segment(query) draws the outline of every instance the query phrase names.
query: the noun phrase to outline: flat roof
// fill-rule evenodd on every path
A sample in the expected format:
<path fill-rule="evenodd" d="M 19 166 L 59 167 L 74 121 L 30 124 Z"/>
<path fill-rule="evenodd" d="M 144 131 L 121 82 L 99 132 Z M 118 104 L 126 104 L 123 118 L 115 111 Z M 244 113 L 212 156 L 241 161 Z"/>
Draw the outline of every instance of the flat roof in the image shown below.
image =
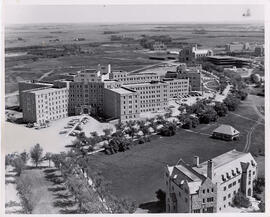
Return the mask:
<path fill-rule="evenodd" d="M 38 94 L 53 92 L 57 90 L 66 89 L 66 87 L 56 88 L 58 87 L 42 87 L 44 88 L 33 89 L 25 91 L 22 92 L 37 93 L 35 94 L 40 93 Z"/>
<path fill-rule="evenodd" d="M 231 56 L 222 56 L 219 55 L 215 56 L 208 56 L 208 58 L 217 59 L 226 59 L 239 60 L 246 61 L 250 61 L 250 59 L 242 58 Z"/>
<path fill-rule="evenodd" d="M 168 84 L 162 81 L 155 81 L 153 82 L 146 82 L 140 83 L 126 84 L 122 86 L 126 87 L 141 86 L 149 86 L 155 84 Z"/>
<path fill-rule="evenodd" d="M 109 89 L 112 91 L 117 93 L 121 95 L 124 94 L 129 94 L 134 93 L 134 91 L 124 88 L 120 87 L 122 88 Z"/>

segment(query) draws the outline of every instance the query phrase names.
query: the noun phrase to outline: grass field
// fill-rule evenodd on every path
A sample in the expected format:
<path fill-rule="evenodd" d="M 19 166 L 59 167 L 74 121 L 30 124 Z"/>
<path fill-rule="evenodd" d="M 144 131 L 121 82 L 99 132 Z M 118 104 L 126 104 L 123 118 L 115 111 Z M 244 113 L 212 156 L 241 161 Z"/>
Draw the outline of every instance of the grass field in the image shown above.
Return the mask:
<path fill-rule="evenodd" d="M 241 152 L 245 148 L 247 135 L 248 132 L 258 118 L 257 114 L 252 109 L 248 103 L 243 103 L 235 113 L 244 116 L 242 117 L 232 114 L 220 119 L 217 123 L 206 125 L 201 125 L 192 132 L 188 132 L 182 129 L 178 130 L 176 135 L 172 137 L 167 137 L 159 138 L 159 136 L 155 136 L 150 143 L 139 145 L 126 152 L 108 156 L 100 154 L 95 156 L 91 156 L 89 163 L 93 170 L 100 170 L 105 178 L 112 182 L 112 192 L 118 196 L 130 198 L 140 204 L 156 200 L 155 193 L 158 189 L 164 187 L 163 178 L 164 168 L 167 164 L 172 165 L 176 163 L 181 157 L 186 163 L 191 163 L 194 155 L 199 155 L 201 162 L 235 148 Z M 210 138 L 207 134 L 211 134 L 212 130 L 222 123 L 231 125 L 241 132 L 240 141 L 227 142 Z M 260 125 L 255 129 L 250 146 L 251 152 L 256 152 L 258 144 L 264 148 L 264 126 Z M 264 166 L 262 160 L 260 171 Z"/>

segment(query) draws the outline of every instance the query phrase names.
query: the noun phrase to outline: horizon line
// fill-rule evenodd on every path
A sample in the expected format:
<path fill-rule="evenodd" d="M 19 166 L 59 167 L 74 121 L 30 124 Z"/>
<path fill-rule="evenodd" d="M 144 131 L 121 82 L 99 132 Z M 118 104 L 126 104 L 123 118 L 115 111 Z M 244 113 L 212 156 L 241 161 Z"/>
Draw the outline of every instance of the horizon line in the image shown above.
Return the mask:
<path fill-rule="evenodd" d="M 199 22 L 195 21 L 183 21 L 185 22 L 177 21 L 173 22 L 169 21 L 168 22 L 164 21 L 156 22 L 138 22 L 134 21 L 124 22 L 91 22 L 87 21 L 77 22 L 47 22 L 29 23 L 7 23 L 6 21 L 5 25 L 28 25 L 47 24 L 98 24 L 96 25 L 103 24 L 113 25 L 130 24 L 134 25 L 139 24 L 149 25 L 158 24 L 202 24 L 264 24 L 265 22 L 265 20 L 253 20 L 251 21 L 227 21 L 203 21 Z"/>

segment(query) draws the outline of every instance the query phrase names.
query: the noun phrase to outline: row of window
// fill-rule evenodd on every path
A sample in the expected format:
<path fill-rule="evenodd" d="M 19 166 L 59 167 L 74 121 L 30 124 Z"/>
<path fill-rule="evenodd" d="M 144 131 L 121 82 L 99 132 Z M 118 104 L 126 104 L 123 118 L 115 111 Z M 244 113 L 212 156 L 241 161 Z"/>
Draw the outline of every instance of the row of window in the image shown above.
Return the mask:
<path fill-rule="evenodd" d="M 206 190 L 204 188 L 202 191 L 203 194 L 207 193 L 205 192 L 209 193 L 211 192 L 209 191 L 214 192 L 214 188 L 209 189 L 208 187 Z"/>

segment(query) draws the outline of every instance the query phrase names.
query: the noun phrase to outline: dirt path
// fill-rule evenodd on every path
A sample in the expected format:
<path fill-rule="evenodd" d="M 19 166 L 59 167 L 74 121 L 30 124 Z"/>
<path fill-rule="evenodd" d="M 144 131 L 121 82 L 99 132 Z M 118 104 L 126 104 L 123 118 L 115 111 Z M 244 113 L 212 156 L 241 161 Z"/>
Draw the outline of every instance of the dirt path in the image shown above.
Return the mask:
<path fill-rule="evenodd" d="M 54 69 L 52 70 L 48 72 L 47 72 L 41 76 L 38 80 L 38 81 L 42 81 L 43 79 L 47 77 L 54 72 Z"/>
<path fill-rule="evenodd" d="M 32 214 L 56 214 L 77 213 L 77 206 L 73 197 L 66 188 L 63 182 L 60 172 L 55 169 L 51 168 L 45 169 L 33 169 L 25 170 L 23 174 L 28 179 L 31 186 L 32 192 L 33 209 Z"/>
<path fill-rule="evenodd" d="M 256 128 L 260 123 L 260 119 L 261 121 L 260 117 L 257 122 L 252 126 L 252 128 L 248 131 L 247 136 L 245 147 L 244 146 L 243 152 L 248 152 L 250 147 L 251 143 L 252 134 Z"/>

